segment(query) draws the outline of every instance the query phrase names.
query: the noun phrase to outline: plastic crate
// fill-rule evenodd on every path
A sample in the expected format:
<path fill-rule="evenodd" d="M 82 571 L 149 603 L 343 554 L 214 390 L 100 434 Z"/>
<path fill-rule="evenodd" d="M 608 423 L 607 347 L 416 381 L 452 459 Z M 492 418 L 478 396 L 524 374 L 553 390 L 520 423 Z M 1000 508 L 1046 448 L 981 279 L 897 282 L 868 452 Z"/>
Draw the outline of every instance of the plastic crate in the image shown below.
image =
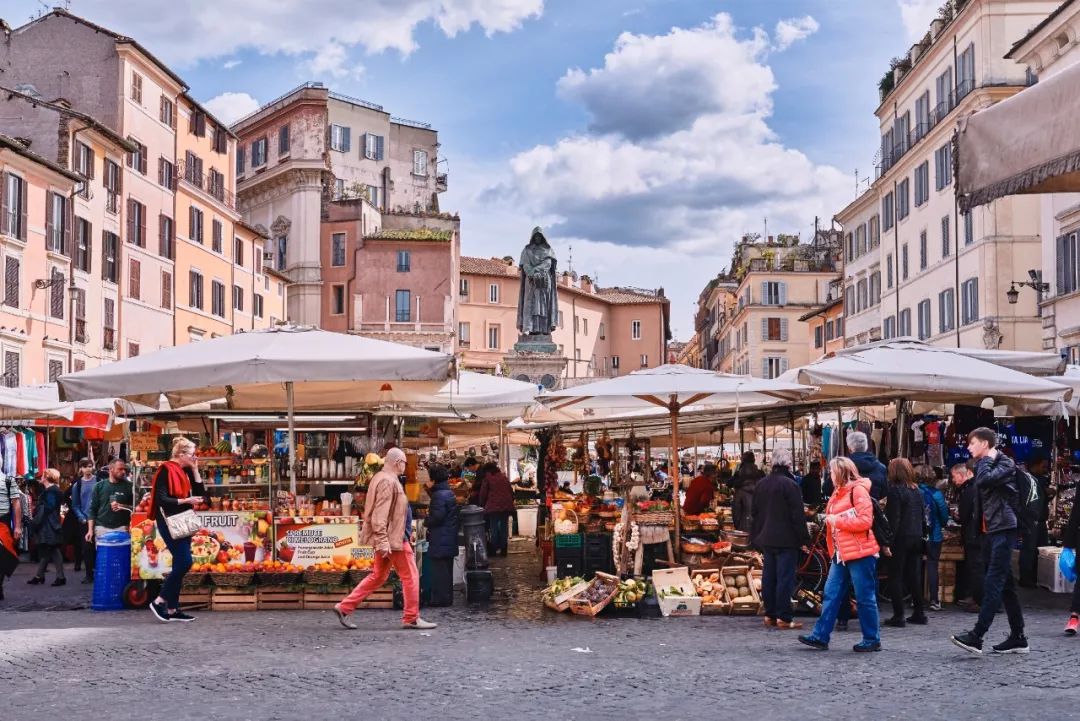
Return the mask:
<path fill-rule="evenodd" d="M 554 537 L 554 545 L 556 549 L 563 548 L 582 548 L 584 535 L 585 534 L 577 533 L 575 534 L 556 534 Z"/>
<path fill-rule="evenodd" d="M 583 576 L 585 567 L 583 554 L 581 548 L 556 548 L 554 555 L 554 564 L 557 569 L 557 577 L 561 578 Z"/>

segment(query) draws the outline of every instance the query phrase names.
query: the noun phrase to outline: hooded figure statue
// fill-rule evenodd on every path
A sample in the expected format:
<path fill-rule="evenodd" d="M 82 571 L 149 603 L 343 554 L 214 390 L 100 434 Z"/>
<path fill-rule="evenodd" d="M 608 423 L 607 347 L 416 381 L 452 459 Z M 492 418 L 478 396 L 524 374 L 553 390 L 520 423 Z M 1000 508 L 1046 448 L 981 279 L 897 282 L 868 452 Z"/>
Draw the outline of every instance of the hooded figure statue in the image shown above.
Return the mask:
<path fill-rule="evenodd" d="M 556 274 L 557 260 L 540 227 L 535 227 L 528 244 L 522 252 L 520 263 L 520 280 L 517 322 L 517 327 L 523 336 L 548 335 L 556 328 L 558 310 Z"/>

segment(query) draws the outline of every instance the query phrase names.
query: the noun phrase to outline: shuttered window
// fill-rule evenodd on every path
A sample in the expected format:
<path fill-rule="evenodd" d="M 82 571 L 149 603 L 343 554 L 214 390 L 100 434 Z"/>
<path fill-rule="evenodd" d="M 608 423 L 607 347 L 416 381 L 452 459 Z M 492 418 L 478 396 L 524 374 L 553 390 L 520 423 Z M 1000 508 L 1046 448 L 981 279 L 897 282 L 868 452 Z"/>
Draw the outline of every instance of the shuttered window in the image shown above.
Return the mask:
<path fill-rule="evenodd" d="M 212 250 L 217 253 L 223 253 L 223 223 L 215 218 L 212 222 Z"/>
<path fill-rule="evenodd" d="M 174 240 L 175 236 L 173 219 L 161 213 L 159 216 L 159 254 L 160 256 L 171 260 L 175 258 L 175 245 Z"/>
<path fill-rule="evenodd" d="M 102 279 L 115 283 L 118 283 L 118 263 L 119 239 L 117 235 L 108 231 L 103 231 L 102 240 Z"/>
<path fill-rule="evenodd" d="M 92 236 L 92 226 L 90 222 L 81 218 L 76 218 L 75 249 L 74 261 L 77 269 L 84 272 L 90 272 L 91 268 Z"/>
<path fill-rule="evenodd" d="M 10 307 L 18 308 L 20 305 L 20 259 L 8 255 L 5 259 L 5 273 L 4 304 Z"/>
<path fill-rule="evenodd" d="M 50 277 L 51 283 L 49 293 L 50 316 L 61 320 L 64 316 L 65 294 L 66 277 L 64 273 L 55 267 L 51 272 Z"/>
<path fill-rule="evenodd" d="M 141 299 L 141 264 L 139 260 L 133 259 L 129 259 L 129 297 L 136 299 Z"/>
<path fill-rule="evenodd" d="M 13 388 L 20 386 L 20 354 L 16 351 L 6 350 L 4 353 L 4 361 L 3 384 L 7 387 Z"/>
<path fill-rule="evenodd" d="M 55 382 L 63 373 L 63 361 L 56 359 L 49 359 L 48 364 L 48 370 L 49 382 Z"/>
<path fill-rule="evenodd" d="M 145 206 L 133 198 L 129 198 L 128 205 L 127 232 L 128 230 L 127 241 L 140 247 L 145 247 L 146 237 L 146 206 Z"/>

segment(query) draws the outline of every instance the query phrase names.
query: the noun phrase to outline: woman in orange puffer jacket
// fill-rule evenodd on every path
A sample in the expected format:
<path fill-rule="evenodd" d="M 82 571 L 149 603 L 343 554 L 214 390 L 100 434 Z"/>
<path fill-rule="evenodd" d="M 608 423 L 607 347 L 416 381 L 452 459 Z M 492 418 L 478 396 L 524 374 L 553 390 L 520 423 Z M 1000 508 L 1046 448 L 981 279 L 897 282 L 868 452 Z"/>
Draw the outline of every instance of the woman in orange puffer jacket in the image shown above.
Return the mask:
<path fill-rule="evenodd" d="M 870 495 L 871 481 L 861 477 L 854 463 L 845 456 L 832 459 L 829 466 L 835 489 L 826 507 L 827 542 L 831 565 L 825 588 L 822 612 L 811 634 L 799 637 L 800 642 L 815 649 L 826 650 L 842 603 L 847 603 L 849 584 L 854 586 L 857 605 L 857 612 L 863 634 L 863 640 L 853 647 L 855 652 L 868 652 L 881 650 L 877 598 L 877 558 L 880 550 L 873 534 L 873 500 Z"/>

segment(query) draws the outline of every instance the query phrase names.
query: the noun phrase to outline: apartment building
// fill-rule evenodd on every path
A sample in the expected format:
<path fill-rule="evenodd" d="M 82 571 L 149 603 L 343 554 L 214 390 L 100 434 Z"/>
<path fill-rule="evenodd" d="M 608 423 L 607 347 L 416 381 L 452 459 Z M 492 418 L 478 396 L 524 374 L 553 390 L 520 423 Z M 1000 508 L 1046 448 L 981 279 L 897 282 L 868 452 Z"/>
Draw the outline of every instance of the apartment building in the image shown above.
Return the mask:
<path fill-rule="evenodd" d="M 90 346 L 73 355 L 71 367 L 127 357 L 243 327 L 261 326 L 243 315 L 235 318 L 227 299 L 224 315 L 192 313 L 189 282 L 192 270 L 207 265 L 223 285 L 237 276 L 229 255 L 237 241 L 233 175 L 235 139 L 190 96 L 185 81 L 137 42 L 58 8 L 5 35 L 0 44 L 0 66 L 5 81 L 23 94 L 73 111 L 62 117 L 66 127 L 92 119 L 113 146 L 95 146 L 70 126 L 70 136 L 57 142 L 57 129 L 42 123 L 26 128 L 30 146 L 56 150 L 56 161 L 90 179 L 83 198 L 74 200 L 72 261 L 91 270 L 74 272 L 77 288 L 87 287 L 74 311 L 88 322 L 100 317 L 101 352 Z M 205 221 L 204 241 L 212 247 L 217 220 L 221 221 L 221 251 L 209 259 L 191 246 L 198 209 Z M 93 273 L 93 240 L 100 231 L 100 276 Z M 251 229 L 239 233 L 243 243 L 255 243 Z M 285 279 L 277 278 L 271 284 L 281 283 L 283 308 Z M 118 141 L 123 145 L 123 156 L 117 155 Z M 240 283 L 225 286 L 226 295 Z M 261 253 L 248 256 L 261 263 Z"/>
<path fill-rule="evenodd" d="M 321 264 L 323 271 L 322 327 L 332 331 L 349 332 L 448 353 L 456 352 L 455 297 L 459 285 L 460 219 L 450 215 L 382 212 L 363 196 L 327 203 L 327 216 L 321 226 Z"/>
<path fill-rule="evenodd" d="M 657 367 L 667 362 L 667 345 L 670 338 L 670 303 L 661 289 L 654 291 L 618 287 L 600 288 L 587 276 L 577 277 L 565 271 L 558 280 L 558 319 L 551 338 L 567 362 L 565 374 L 567 378 L 611 377 L 644 368 Z M 466 368 L 496 369 L 518 339 L 516 325 L 518 296 L 520 284 L 519 269 L 512 258 L 492 259 L 462 257 L 458 293 L 458 343 Z"/>
<path fill-rule="evenodd" d="M 800 316 L 799 320 L 807 325 L 810 345 L 808 363 L 817 360 L 845 347 L 845 335 L 844 326 L 847 320 L 843 295 L 844 283 L 843 279 L 837 278 L 829 284 L 829 293 L 823 304 Z"/>
<path fill-rule="evenodd" d="M 363 198 L 375 212 L 365 233 L 378 233 L 384 225 L 378 214 L 423 218 L 439 214 L 438 195 L 446 189 L 447 175 L 439 170 L 437 131 L 425 123 L 395 118 L 378 105 L 330 91 L 320 83 L 311 82 L 298 87 L 237 122 L 233 128 L 241 139 L 236 164 L 241 211 L 248 222 L 271 236 L 268 257 L 274 268 L 290 279 L 289 316 L 297 322 L 322 326 L 340 324 L 338 320 L 330 320 L 326 302 L 324 253 L 320 243 L 325 235 L 319 225 L 327 218 L 329 202 Z"/>
<path fill-rule="evenodd" d="M 764 378 L 775 378 L 787 370 L 807 363 L 810 359 L 811 338 L 809 326 L 799 318 L 824 304 L 829 296 L 829 285 L 836 277 L 840 262 L 840 235 L 831 231 L 819 231 L 811 243 L 802 244 L 798 235 L 769 236 L 763 243 L 758 235 L 747 235 L 736 245 L 731 264 L 731 276 L 737 279 L 736 304 L 730 311 L 723 347 L 730 350 L 719 358 L 719 371 Z"/>
<path fill-rule="evenodd" d="M 1013 279 L 1019 283 L 1030 282 L 1029 269 L 1041 272 L 1038 282 L 1050 284 L 1045 295 L 1038 289 L 1022 285 L 1017 288 L 1019 302 L 1034 296 L 1040 303 L 1042 318 L 1041 349 L 1058 350 L 1067 355 L 1070 363 L 1080 363 L 1080 245 L 1080 193 L 1038 194 L 1041 246 L 1041 264 L 1037 266 L 1035 257 L 1017 269 Z M 1066 1 L 1016 42 L 1005 57 L 1024 64 L 1032 75 L 1045 80 L 1080 61 L 1077 44 L 1080 39 L 1080 2 Z"/>
<path fill-rule="evenodd" d="M 698 347 L 693 352 L 695 356 L 699 357 L 700 367 L 718 369 L 721 358 L 727 355 L 726 338 L 727 325 L 732 317 L 731 312 L 736 303 L 737 280 L 724 274 L 720 274 L 708 283 L 699 295 L 695 317 L 695 336 L 690 342 Z"/>
<path fill-rule="evenodd" d="M 848 345 L 876 338 L 879 325 L 881 337 L 913 336 L 939 345 L 1033 350 L 1041 347 L 1041 323 L 1034 295 L 1012 306 L 1005 293 L 1039 252 L 1038 199 L 1022 196 L 1003 198 L 961 217 L 956 211 L 952 175 L 951 136 L 960 118 L 1016 93 L 1034 79 L 1022 64 L 1004 57 L 1010 45 L 1053 10 L 1057 3 L 1037 0 L 956 0 L 946 3 L 924 37 L 889 69 L 879 84 L 881 103 L 876 112 L 882 141 L 875 163 L 875 179 L 867 191 L 835 217 L 852 239 L 850 252 L 845 248 L 845 305 L 850 314 L 845 332 Z"/>

